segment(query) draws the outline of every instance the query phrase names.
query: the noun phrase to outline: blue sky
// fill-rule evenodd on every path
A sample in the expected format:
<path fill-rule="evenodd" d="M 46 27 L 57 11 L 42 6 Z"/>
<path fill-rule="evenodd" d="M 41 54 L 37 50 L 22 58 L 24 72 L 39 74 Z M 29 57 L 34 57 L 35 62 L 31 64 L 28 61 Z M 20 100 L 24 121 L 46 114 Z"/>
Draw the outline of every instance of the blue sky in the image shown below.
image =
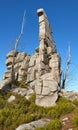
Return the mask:
<path fill-rule="evenodd" d="M 67 50 L 68 42 L 70 42 L 71 50 L 71 60 L 70 71 L 72 70 L 74 71 L 70 74 L 71 80 L 68 86 L 67 85 L 67 89 L 72 90 L 77 90 L 78 92 L 78 44 L 77 46 L 78 42 L 78 0 L 34 0 L 0 0 L 0 81 L 2 78 L 3 74 L 6 70 L 5 62 L 6 60 L 6 55 L 9 51 L 13 49 L 15 41 L 18 36 L 20 32 L 22 19 L 24 11 L 25 9 L 26 11 L 26 22 L 24 30 L 24 34 L 20 41 L 18 48 L 19 51 L 24 51 L 30 54 L 32 54 L 35 52 L 35 48 L 38 47 L 39 43 L 39 30 L 38 17 L 36 11 L 40 8 L 44 8 L 50 22 L 53 32 L 53 36 L 56 43 L 56 45 L 57 49 L 61 56 L 63 69 L 64 69 L 67 56 Z"/>

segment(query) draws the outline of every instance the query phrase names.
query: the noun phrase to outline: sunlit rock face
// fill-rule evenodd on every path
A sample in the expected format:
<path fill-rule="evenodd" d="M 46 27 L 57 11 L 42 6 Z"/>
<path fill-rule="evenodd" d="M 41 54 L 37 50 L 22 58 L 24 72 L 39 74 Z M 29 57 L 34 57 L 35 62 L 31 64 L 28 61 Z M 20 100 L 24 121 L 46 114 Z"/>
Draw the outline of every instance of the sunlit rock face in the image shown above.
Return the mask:
<path fill-rule="evenodd" d="M 58 98 L 58 87 L 60 83 L 61 67 L 61 60 L 60 56 L 57 52 L 56 46 L 52 36 L 52 30 L 46 14 L 44 10 L 42 9 L 38 9 L 37 12 L 39 20 L 39 38 L 40 42 L 39 47 L 36 48 L 36 53 L 31 56 L 24 52 L 18 53 L 20 52 L 14 51 L 9 52 L 7 56 L 5 57 L 7 58 L 6 62 L 7 70 L 4 75 L 3 78 L 3 82 L 7 81 L 6 82 L 4 85 L 7 83 L 12 82 L 13 79 L 17 81 L 19 81 L 21 80 L 23 75 L 26 73 L 26 83 L 29 87 L 29 89 L 33 89 L 34 93 L 36 93 L 36 104 L 42 106 L 46 107 L 55 105 Z"/>

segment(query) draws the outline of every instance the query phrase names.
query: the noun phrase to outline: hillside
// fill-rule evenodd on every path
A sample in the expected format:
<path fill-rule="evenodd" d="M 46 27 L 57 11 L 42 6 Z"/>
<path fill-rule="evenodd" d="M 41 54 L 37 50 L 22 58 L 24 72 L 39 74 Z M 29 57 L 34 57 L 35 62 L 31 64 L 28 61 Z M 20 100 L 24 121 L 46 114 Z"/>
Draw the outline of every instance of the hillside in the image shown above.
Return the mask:
<path fill-rule="evenodd" d="M 24 128 L 22 124 L 25 124 L 42 119 L 50 120 L 44 125 L 43 123 L 43 127 L 39 128 L 35 128 L 38 127 L 40 126 L 38 126 L 34 127 L 34 130 L 78 130 L 78 100 L 71 101 L 65 98 L 59 97 L 59 98 L 55 106 L 51 107 L 46 107 L 46 108 L 39 106 L 38 107 L 35 103 L 35 94 L 32 95 L 29 99 L 28 101 L 25 97 L 26 96 L 21 96 L 20 94 L 16 94 L 11 91 L 7 91 L 9 92 L 1 92 L 0 95 L 0 130 L 15 130 L 17 127 L 20 128 L 19 126 L 22 125 L 22 129 L 17 129 L 20 130 L 32 130 L 27 128 Z M 12 96 L 16 97 L 11 100 L 10 96 L 11 97 L 14 97 Z M 33 128 L 31 129 L 33 130 Z"/>

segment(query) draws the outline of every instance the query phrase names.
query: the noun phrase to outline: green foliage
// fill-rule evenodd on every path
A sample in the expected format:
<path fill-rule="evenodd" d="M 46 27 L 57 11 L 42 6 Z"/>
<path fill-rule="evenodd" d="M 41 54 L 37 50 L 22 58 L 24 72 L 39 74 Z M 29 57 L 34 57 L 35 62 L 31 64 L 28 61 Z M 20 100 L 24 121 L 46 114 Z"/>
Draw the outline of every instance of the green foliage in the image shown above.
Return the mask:
<path fill-rule="evenodd" d="M 26 114 L 28 111 L 29 104 L 28 100 L 27 100 L 23 97 L 19 96 L 21 95 L 16 95 L 16 101 L 15 99 L 12 103 L 8 103 L 6 99 L 6 103 L 4 104 L 4 106 L 2 102 L 3 108 L 4 109 L 0 109 L 0 130 L 2 129 L 2 130 L 4 129 L 8 130 L 9 129 L 13 130 L 14 129 L 20 124 L 26 122 L 28 122 L 28 120 L 31 121 L 32 119 L 27 119 Z M 4 100 L 3 98 L 3 102 L 5 102 L 5 98 Z"/>
<path fill-rule="evenodd" d="M 19 87 L 18 86 L 21 88 L 25 88 L 28 89 L 28 86 L 26 84 L 26 79 L 25 81 L 21 79 L 21 81 L 16 81 L 12 83 L 11 81 L 10 85 L 12 88 L 12 85 Z"/>
<path fill-rule="evenodd" d="M 35 130 L 60 130 L 61 128 L 61 121 L 58 119 L 52 121 L 51 120 L 49 124 L 44 126 L 45 127 L 38 128 Z"/>
<path fill-rule="evenodd" d="M 19 81 L 15 84 L 21 88 L 28 88 L 28 87 L 25 82 L 21 80 L 22 81 Z"/>
<path fill-rule="evenodd" d="M 19 86 L 21 88 L 27 88 L 28 90 L 29 85 L 28 87 L 26 81 L 27 83 L 27 74 L 26 70 L 22 76 L 21 75 L 21 79 L 22 80 L 18 81 L 17 80 L 10 83 L 9 85 L 12 87 L 12 85 L 15 86 Z"/>
<path fill-rule="evenodd" d="M 71 102 L 68 100 L 64 98 L 60 98 L 58 101 L 56 106 L 52 107 L 46 107 L 48 108 L 41 107 L 36 105 L 35 102 L 36 95 L 34 94 L 28 99 L 30 100 L 24 99 L 26 98 L 20 95 L 15 94 L 11 92 L 7 92 L 9 93 L 1 94 L 0 95 L 0 130 L 15 130 L 19 125 L 23 123 L 27 123 L 33 121 L 43 118 L 49 118 L 54 120 L 56 122 L 50 122 L 50 123 L 48 127 L 46 125 L 46 129 L 44 127 L 43 130 L 60 130 L 59 129 L 60 125 L 58 124 L 60 124 L 58 120 L 61 115 L 69 113 L 73 111 L 74 110 L 74 106 L 73 106 L 72 102 Z M 8 100 L 7 99 L 11 96 L 9 95 L 15 95 L 16 99 L 10 103 L 6 101 Z M 49 129 L 47 128 L 49 127 Z M 54 125 L 51 125 L 52 124 Z"/>
<path fill-rule="evenodd" d="M 57 108 L 56 108 L 60 114 L 60 115 L 63 114 L 63 115 L 66 114 L 70 113 L 74 110 L 74 106 L 71 101 L 65 98 L 60 98 L 57 104 Z"/>
<path fill-rule="evenodd" d="M 5 105 L 5 101 L 0 97 L 0 109 L 2 109 Z"/>
<path fill-rule="evenodd" d="M 75 117 L 74 115 L 73 122 L 73 123 L 76 128 L 78 128 L 78 115 L 76 115 Z"/>
<path fill-rule="evenodd" d="M 61 121 L 59 119 L 55 119 L 57 120 L 52 121 L 48 124 L 46 128 L 48 128 L 45 130 L 60 130 L 61 128 Z"/>
<path fill-rule="evenodd" d="M 78 130 L 78 106 L 76 106 L 74 112 L 74 116 L 72 116 L 72 122 L 75 128 L 75 130 Z"/>
<path fill-rule="evenodd" d="M 21 77 L 21 81 L 18 82 L 18 86 L 22 88 L 28 88 L 27 84 L 26 86 L 27 76 L 27 72 L 24 72 L 23 76 Z"/>
<path fill-rule="evenodd" d="M 29 100 L 32 104 L 33 101 L 35 104 L 36 94 L 32 94 L 29 99 Z"/>
<path fill-rule="evenodd" d="M 74 110 L 74 106 L 73 106 L 72 102 L 71 102 L 68 100 L 64 98 L 60 98 L 59 101 L 58 101 L 56 106 L 52 107 L 45 108 L 41 107 L 39 109 L 39 106 L 37 111 L 39 111 L 39 113 L 43 113 L 43 116 L 48 117 L 52 118 L 50 119 L 55 119 L 60 117 L 62 115 L 70 113 Z M 37 109 L 37 108 L 36 107 L 36 109 Z"/>
<path fill-rule="evenodd" d="M 78 99 L 76 99 L 72 102 L 77 106 L 78 106 Z"/>

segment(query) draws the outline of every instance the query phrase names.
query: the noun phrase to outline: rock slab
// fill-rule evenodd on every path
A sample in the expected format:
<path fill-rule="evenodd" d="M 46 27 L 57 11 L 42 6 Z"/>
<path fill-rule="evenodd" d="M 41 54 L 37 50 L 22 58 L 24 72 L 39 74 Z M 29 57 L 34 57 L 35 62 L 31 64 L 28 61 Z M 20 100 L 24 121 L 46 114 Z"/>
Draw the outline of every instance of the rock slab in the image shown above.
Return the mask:
<path fill-rule="evenodd" d="M 20 125 L 17 129 L 16 127 L 16 130 L 35 130 L 37 128 L 42 127 L 50 122 L 50 120 L 48 119 L 39 119 L 41 120 L 34 121 L 30 123 L 26 124 L 24 124 Z"/>

